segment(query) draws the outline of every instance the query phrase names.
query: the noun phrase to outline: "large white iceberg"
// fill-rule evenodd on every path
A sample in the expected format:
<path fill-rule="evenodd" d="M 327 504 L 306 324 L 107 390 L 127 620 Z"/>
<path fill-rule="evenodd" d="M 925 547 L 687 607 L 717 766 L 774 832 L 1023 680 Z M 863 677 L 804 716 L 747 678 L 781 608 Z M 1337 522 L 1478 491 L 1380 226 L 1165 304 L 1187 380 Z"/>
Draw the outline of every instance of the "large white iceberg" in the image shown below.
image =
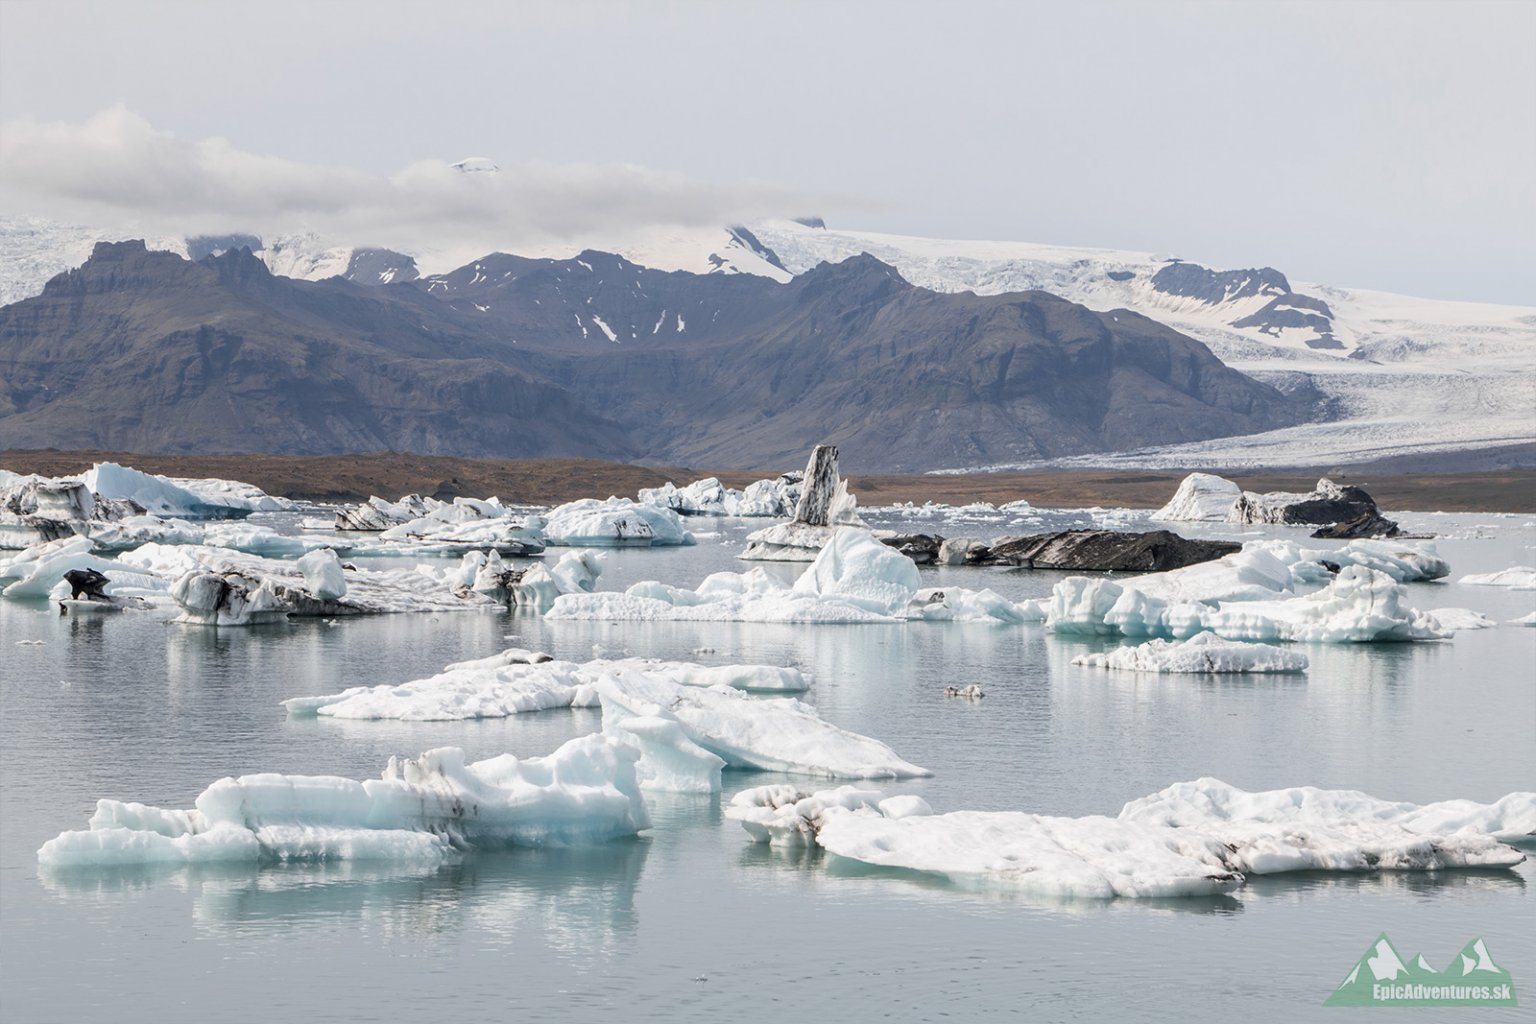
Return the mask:
<path fill-rule="evenodd" d="M 1242 497 L 1241 488 L 1235 483 L 1219 476 L 1203 473 L 1191 473 L 1181 482 L 1173 498 L 1164 506 L 1151 514 L 1151 519 L 1163 521 L 1204 521 L 1219 522 L 1227 520 Z"/>
<path fill-rule="evenodd" d="M 1186 640 L 1174 641 L 1154 639 L 1138 645 L 1118 648 L 1106 652 L 1080 655 L 1072 659 L 1072 664 L 1117 670 L 1158 673 L 1289 673 L 1306 671 L 1309 659 L 1303 654 L 1260 643 L 1246 643 L 1223 640 L 1212 633 L 1200 633 Z"/>
<path fill-rule="evenodd" d="M 1500 840 L 1523 840 L 1536 830 L 1536 793 L 1514 793 L 1488 806 L 1460 800 L 1422 806 L 1383 802 L 1360 793 L 1303 788 L 1251 794 L 1212 779 L 1200 779 L 1127 804 L 1118 817 L 1055 817 L 1016 812 L 955 812 L 940 815 L 866 791 L 845 790 L 810 793 L 782 786 L 748 790 L 736 796 L 727 812 L 760 841 L 812 841 L 830 853 L 867 864 L 943 875 L 956 883 L 1006 888 L 1047 896 L 1086 898 L 1190 896 L 1231 891 L 1249 876 L 1308 870 L 1356 872 L 1511 867 L 1525 856 Z"/>
<path fill-rule="evenodd" d="M 486 658 L 451 664 L 434 676 L 405 683 L 351 688 L 334 694 L 293 698 L 282 702 L 291 714 L 353 719 L 386 719 L 424 721 L 496 718 L 553 708 L 596 705 L 596 684 L 605 676 L 637 673 L 679 685 L 698 687 L 726 686 L 740 689 L 789 693 L 805 691 L 809 684 L 797 669 L 763 665 L 729 665 L 707 666 L 686 662 L 639 659 L 598 659 L 584 663 L 553 660 L 547 655 L 514 648 Z"/>
<path fill-rule="evenodd" d="M 643 546 L 685 545 L 694 543 L 693 535 L 686 530 L 679 515 L 670 509 L 636 502 L 626 498 L 610 498 L 605 500 L 585 499 L 558 506 L 549 512 L 544 530 L 548 544 L 567 546 Z"/>
<path fill-rule="evenodd" d="M 47 868 L 135 864 L 182 864 L 215 861 L 258 863 L 352 859 L 442 860 L 463 849 L 518 845 L 568 845 L 601 842 L 637 833 L 650 826 L 634 769 L 639 752 L 630 744 L 593 735 L 571 740 L 546 757 L 520 759 L 508 754 L 469 764 L 459 748 L 441 748 L 407 760 L 391 759 L 381 778 L 362 782 L 337 777 L 264 774 L 222 779 L 205 789 L 190 810 L 165 809 L 101 799 L 86 831 L 65 832 L 41 846 L 37 859 Z"/>
<path fill-rule="evenodd" d="M 287 510 L 297 506 L 287 500 L 273 497 L 251 484 L 213 479 L 176 479 L 150 474 L 111 462 L 97 464 L 80 478 L 93 493 L 101 498 L 131 501 L 147 512 L 159 515 L 204 517 L 224 514 Z"/>
<path fill-rule="evenodd" d="M 1205 630 L 1230 640 L 1277 640 L 1348 642 L 1437 639 L 1446 634 L 1431 617 L 1406 605 L 1406 594 L 1398 581 L 1430 579 L 1449 570 L 1431 547 L 1404 548 L 1373 541 L 1354 541 L 1337 550 L 1306 549 L 1289 542 L 1256 542 L 1218 560 L 1167 572 L 1123 579 L 1070 577 L 1053 587 L 1047 626 L 1060 633 L 1186 638 Z M 1322 590 L 1296 597 L 1297 587 L 1327 581 Z M 1325 562 L 1341 568 L 1335 577 Z"/>
<path fill-rule="evenodd" d="M 803 623 L 885 623 L 909 620 L 961 620 L 1012 623 L 1040 620 L 1042 613 L 1031 601 L 1016 605 L 989 591 L 973 592 L 958 588 L 918 590 L 919 574 L 911 560 L 875 539 L 866 529 L 838 530 L 793 585 L 787 586 L 760 568 L 742 574 L 723 572 L 710 575 L 693 591 L 651 580 L 635 584 L 623 593 L 606 592 L 560 596 L 545 615 L 549 618 L 606 621 L 659 620 Z"/>

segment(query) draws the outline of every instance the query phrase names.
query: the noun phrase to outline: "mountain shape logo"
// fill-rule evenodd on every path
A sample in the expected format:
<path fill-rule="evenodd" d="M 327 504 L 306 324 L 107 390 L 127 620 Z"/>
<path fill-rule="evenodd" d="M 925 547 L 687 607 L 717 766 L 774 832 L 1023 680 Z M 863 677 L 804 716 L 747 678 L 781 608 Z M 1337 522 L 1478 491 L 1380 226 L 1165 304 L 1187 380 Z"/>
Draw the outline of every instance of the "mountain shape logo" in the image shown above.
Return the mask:
<path fill-rule="evenodd" d="M 1479 1006 L 1517 1006 L 1512 979 L 1509 972 L 1495 962 L 1482 938 L 1470 941 L 1444 970 L 1436 971 L 1422 953 L 1410 959 L 1401 955 L 1383 932 L 1370 946 L 1326 1002 L 1325 1006 Z"/>

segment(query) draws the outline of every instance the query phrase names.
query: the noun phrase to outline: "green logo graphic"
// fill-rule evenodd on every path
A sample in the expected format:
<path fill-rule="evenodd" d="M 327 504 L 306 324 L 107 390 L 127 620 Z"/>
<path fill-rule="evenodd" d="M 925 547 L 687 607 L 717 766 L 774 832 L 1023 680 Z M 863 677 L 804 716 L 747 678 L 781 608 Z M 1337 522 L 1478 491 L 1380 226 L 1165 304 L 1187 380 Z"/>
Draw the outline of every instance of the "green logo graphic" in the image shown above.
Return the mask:
<path fill-rule="evenodd" d="M 1351 1007 L 1391 1006 L 1517 1006 L 1514 988 L 1510 973 L 1493 961 L 1482 938 L 1469 942 L 1449 965 L 1438 971 L 1431 967 L 1421 954 L 1408 961 L 1401 957 L 1384 932 L 1376 939 L 1324 1005 Z"/>

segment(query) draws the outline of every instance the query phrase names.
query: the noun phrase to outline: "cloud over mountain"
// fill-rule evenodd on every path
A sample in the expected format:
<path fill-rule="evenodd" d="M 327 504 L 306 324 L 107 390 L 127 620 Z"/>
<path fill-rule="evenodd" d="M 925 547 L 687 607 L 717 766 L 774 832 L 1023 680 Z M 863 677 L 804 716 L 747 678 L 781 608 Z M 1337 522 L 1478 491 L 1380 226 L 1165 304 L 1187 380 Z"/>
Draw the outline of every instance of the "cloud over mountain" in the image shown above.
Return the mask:
<path fill-rule="evenodd" d="M 761 216 L 803 212 L 818 200 L 768 183 L 749 181 L 718 183 L 628 163 L 574 163 L 496 158 L 496 173 L 464 173 L 447 160 L 420 160 L 388 175 L 301 162 L 247 151 L 224 137 L 189 140 L 160 129 L 120 104 L 77 124 L 17 119 L 0 127 L 0 197 L 12 210 L 99 223 L 106 220 L 148 232 L 186 234 L 249 231 L 260 233 L 313 232 L 362 244 L 414 249 L 459 249 L 478 254 L 519 239 L 538 242 L 619 236 L 657 226 L 714 226 Z"/>

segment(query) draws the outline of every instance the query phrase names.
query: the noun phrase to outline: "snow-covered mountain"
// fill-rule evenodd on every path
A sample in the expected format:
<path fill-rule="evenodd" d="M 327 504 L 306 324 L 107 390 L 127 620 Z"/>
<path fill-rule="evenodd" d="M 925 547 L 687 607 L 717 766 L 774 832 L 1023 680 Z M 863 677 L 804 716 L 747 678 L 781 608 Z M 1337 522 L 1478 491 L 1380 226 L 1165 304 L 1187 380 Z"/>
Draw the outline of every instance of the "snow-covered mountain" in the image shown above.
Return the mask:
<path fill-rule="evenodd" d="M 988 295 L 1041 289 L 1101 312 L 1128 308 L 1197 338 L 1227 364 L 1288 393 L 1314 397 L 1333 414 L 1328 420 L 1247 436 L 1067 460 L 1059 464 L 1190 467 L 1323 466 L 1400 455 L 1428 455 L 1473 449 L 1529 450 L 1536 433 L 1536 307 L 1428 300 L 1379 292 L 1292 281 L 1275 268 L 1218 270 L 1163 254 L 995 241 L 945 240 L 830 229 L 816 221 L 771 220 L 743 227 L 663 230 L 602 245 L 641 266 L 703 274 L 747 274 L 784 282 L 817 266 L 869 252 L 917 285 L 940 292 Z M 277 275 L 309 280 L 341 275 L 367 285 L 412 280 L 420 274 L 444 275 L 466 262 L 450 251 L 403 254 L 381 249 L 355 249 L 312 235 L 268 239 L 255 253 Z M 79 264 L 107 233 L 43 222 L 0 219 L 0 304 L 38 293 L 49 276 Z M 570 258 L 578 252 L 572 245 L 508 246 L 524 257 Z M 148 245 L 187 255 L 186 240 L 158 239 Z"/>
<path fill-rule="evenodd" d="M 939 291 L 985 294 L 1041 289 L 1101 311 L 1127 307 L 1204 341 L 1226 364 L 1290 392 L 1316 391 L 1333 408 L 1335 419 L 1261 434 L 1067 461 L 1066 465 L 1214 467 L 1325 465 L 1393 456 L 1522 445 L 1536 443 L 1536 308 L 1421 299 L 1380 292 L 1290 281 L 1273 268 L 1218 271 L 1160 254 L 1001 242 L 941 240 L 816 228 L 789 220 L 752 225 L 752 236 L 792 274 L 864 251 L 892 265 L 913 283 Z"/>

